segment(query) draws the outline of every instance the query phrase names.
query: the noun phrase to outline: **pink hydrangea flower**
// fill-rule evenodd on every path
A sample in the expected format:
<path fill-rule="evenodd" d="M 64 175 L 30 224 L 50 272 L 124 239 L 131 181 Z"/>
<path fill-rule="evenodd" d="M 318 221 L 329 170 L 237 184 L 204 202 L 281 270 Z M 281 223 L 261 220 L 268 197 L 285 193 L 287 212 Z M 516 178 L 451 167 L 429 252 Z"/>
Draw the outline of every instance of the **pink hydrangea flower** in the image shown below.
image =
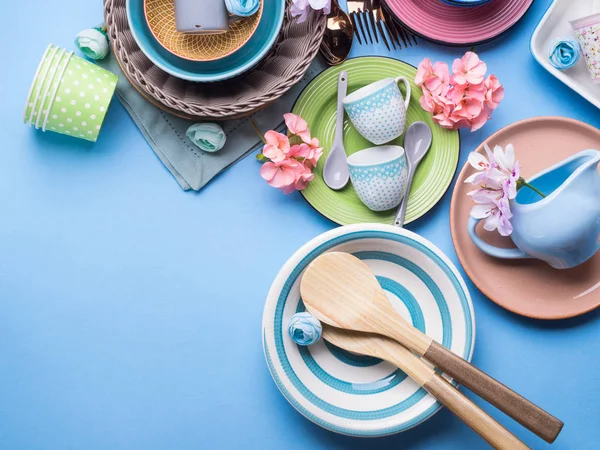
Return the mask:
<path fill-rule="evenodd" d="M 290 150 L 290 145 L 289 138 L 285 135 L 272 130 L 265 133 L 266 144 L 263 149 L 263 155 L 273 162 L 280 162 L 284 160 Z"/>
<path fill-rule="evenodd" d="M 287 136 L 272 130 L 265 134 L 265 145 L 262 152 L 258 157 L 262 161 L 266 161 L 260 169 L 260 175 L 271 186 L 282 190 L 286 195 L 296 190 L 303 190 L 314 177 L 313 170 L 323 154 L 323 150 L 318 139 L 310 137 L 310 131 L 305 120 L 295 114 L 285 114 L 284 118 L 289 131 L 293 138 L 292 142 L 299 142 L 292 145 Z"/>
<path fill-rule="evenodd" d="M 427 90 L 434 95 L 445 95 L 449 88 L 450 78 L 449 69 L 447 64 L 441 62 L 437 62 L 432 65 L 430 58 L 425 58 L 420 64 L 414 82 L 425 90 Z"/>
<path fill-rule="evenodd" d="M 438 62 L 432 64 L 430 59 L 426 58 L 419 64 L 415 81 L 422 89 L 422 95 L 420 99 L 421 107 L 432 114 L 432 119 L 442 127 L 454 130 L 468 126 L 473 132 L 479 129 L 491 118 L 491 111 L 497 108 L 504 95 L 504 88 L 493 74 L 485 79 L 487 67 L 474 52 L 467 52 L 462 58 L 454 60 L 452 76 L 450 75 L 446 64 Z"/>
<path fill-rule="evenodd" d="M 462 85 L 467 83 L 474 84 L 479 84 L 483 82 L 487 70 L 487 66 L 484 62 L 480 60 L 477 54 L 473 52 L 468 52 L 460 59 L 455 59 L 452 67 L 453 73 L 452 80 L 454 84 Z"/>
<path fill-rule="evenodd" d="M 286 159 L 280 162 L 267 162 L 262 165 L 260 171 L 261 177 L 266 180 L 269 185 L 276 188 L 280 188 L 284 189 L 295 183 L 296 179 L 304 170 L 303 165 L 294 159 Z"/>
<path fill-rule="evenodd" d="M 312 138 L 308 144 L 313 151 L 312 156 L 305 161 L 305 164 L 311 166 L 312 168 L 316 167 L 317 163 L 323 154 L 323 149 L 320 145 L 320 141 L 316 138 Z"/>
<path fill-rule="evenodd" d="M 284 119 L 289 132 L 300 137 L 305 143 L 310 143 L 311 139 L 310 132 L 306 121 L 300 117 L 291 113 L 287 113 L 289 114 L 284 114 Z"/>
<path fill-rule="evenodd" d="M 504 97 L 504 87 L 500 83 L 498 79 L 495 75 L 490 75 L 485 81 L 485 86 L 487 90 L 485 94 L 485 102 L 487 106 L 491 109 L 496 109 Z"/>
<path fill-rule="evenodd" d="M 283 189 L 283 192 L 286 194 L 292 193 L 295 189 L 299 191 L 303 190 L 307 187 L 308 183 L 314 179 L 314 174 L 312 173 L 312 169 L 306 166 L 302 166 L 303 170 L 297 173 L 293 184 L 291 184 Z"/>

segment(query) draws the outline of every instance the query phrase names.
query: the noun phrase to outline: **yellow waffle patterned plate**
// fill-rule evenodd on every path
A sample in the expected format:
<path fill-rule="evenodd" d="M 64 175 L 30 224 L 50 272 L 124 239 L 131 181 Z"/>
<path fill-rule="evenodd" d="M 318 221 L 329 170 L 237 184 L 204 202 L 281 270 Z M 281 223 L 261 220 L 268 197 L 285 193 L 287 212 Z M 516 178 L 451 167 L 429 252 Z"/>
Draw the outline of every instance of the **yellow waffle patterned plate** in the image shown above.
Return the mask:
<path fill-rule="evenodd" d="M 156 40 L 168 51 L 182 58 L 194 61 L 211 61 L 223 58 L 240 49 L 252 36 L 258 27 L 263 11 L 263 5 L 262 1 L 258 12 L 252 16 L 231 23 L 229 29 L 226 33 L 207 35 L 198 35 L 181 33 L 176 31 L 174 0 L 144 0 L 145 15 L 149 27 Z"/>

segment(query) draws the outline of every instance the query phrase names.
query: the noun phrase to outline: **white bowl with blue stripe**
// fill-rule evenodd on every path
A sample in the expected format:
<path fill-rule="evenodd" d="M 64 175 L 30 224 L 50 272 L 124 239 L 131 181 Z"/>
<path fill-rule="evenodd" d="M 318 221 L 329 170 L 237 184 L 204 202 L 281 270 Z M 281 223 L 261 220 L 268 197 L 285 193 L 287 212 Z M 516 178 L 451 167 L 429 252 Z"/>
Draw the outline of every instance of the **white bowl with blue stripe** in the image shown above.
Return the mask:
<path fill-rule="evenodd" d="M 295 253 L 283 267 L 277 276 L 268 295 L 263 316 L 263 347 L 268 366 L 275 383 L 288 401 L 302 414 L 315 423 L 332 431 L 353 436 L 372 437 L 388 435 L 404 431 L 425 421 L 438 411 L 441 405 L 401 371 L 390 364 L 368 357 L 351 354 L 323 341 L 309 347 L 301 347 L 292 342 L 287 333 L 288 320 L 296 313 L 305 310 L 300 297 L 300 278 L 309 263 L 321 254 L 329 251 L 348 252 L 360 258 L 371 267 L 396 310 L 413 325 L 467 360 L 471 360 L 475 338 L 474 313 L 470 296 L 464 281 L 454 265 L 443 253 L 427 240 L 407 230 L 381 224 L 361 224 L 341 227 L 323 234 L 312 240 Z"/>

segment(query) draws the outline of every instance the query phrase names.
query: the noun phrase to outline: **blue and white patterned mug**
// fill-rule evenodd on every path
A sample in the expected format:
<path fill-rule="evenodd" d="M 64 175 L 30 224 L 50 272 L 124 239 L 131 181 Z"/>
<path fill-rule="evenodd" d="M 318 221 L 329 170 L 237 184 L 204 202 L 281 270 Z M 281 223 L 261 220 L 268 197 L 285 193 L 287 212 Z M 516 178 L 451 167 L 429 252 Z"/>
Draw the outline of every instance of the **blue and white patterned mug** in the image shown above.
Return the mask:
<path fill-rule="evenodd" d="M 398 206 L 406 194 L 408 173 L 407 163 L 404 148 L 390 145 L 368 148 L 353 154 L 347 158 L 350 171 L 350 177 L 355 190 L 363 203 L 370 209 L 374 211 L 386 211 Z"/>
<path fill-rule="evenodd" d="M 343 104 L 348 115 L 355 127 L 364 138 L 377 145 L 385 144 L 399 137 L 404 133 L 406 125 L 406 114 L 411 98 L 411 85 L 405 77 L 398 77 L 381 80 L 366 86 L 345 97 Z M 406 86 L 406 95 L 404 100 L 398 85 L 400 81 Z"/>

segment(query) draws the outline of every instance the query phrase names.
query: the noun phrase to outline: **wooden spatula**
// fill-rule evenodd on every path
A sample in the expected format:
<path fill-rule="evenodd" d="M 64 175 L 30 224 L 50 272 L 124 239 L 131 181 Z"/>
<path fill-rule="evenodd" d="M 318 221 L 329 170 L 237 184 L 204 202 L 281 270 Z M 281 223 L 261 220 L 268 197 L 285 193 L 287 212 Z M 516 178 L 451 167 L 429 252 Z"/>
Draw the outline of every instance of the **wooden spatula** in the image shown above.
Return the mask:
<path fill-rule="evenodd" d="M 321 255 L 310 264 L 301 279 L 301 295 L 308 311 L 324 323 L 344 329 L 380 334 L 391 338 L 420 355 L 478 395 L 548 442 L 554 442 L 564 424 L 556 418 L 434 341 L 401 318 L 389 302 L 379 283 L 369 267 L 357 258 L 349 254 L 333 252 Z"/>
<path fill-rule="evenodd" d="M 351 352 L 379 358 L 387 361 L 398 367 L 462 420 L 492 446 L 497 449 L 516 450 L 529 448 L 486 413 L 468 399 L 418 357 L 399 343 L 387 337 L 375 334 L 350 331 L 326 325 L 323 325 L 323 338 L 336 346 Z"/>

